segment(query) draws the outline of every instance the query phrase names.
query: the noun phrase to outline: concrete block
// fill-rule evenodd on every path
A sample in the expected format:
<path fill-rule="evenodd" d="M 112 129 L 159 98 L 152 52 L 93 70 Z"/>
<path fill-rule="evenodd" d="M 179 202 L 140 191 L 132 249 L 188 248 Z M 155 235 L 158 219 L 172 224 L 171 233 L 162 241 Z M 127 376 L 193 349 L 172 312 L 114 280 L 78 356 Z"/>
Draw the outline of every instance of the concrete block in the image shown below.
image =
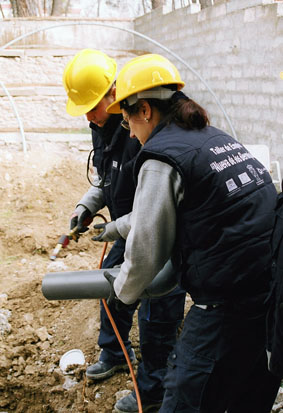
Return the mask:
<path fill-rule="evenodd" d="M 283 19 L 280 17 L 282 16 L 280 16 L 277 21 L 276 24 L 277 22 L 276 26 L 277 32 L 278 35 L 282 35 L 283 33 Z"/>
<path fill-rule="evenodd" d="M 249 8 L 261 5 L 265 5 L 272 4 L 275 2 L 272 0 L 230 0 L 227 4 L 227 13 L 233 13 L 240 10 Z"/>
<path fill-rule="evenodd" d="M 197 15 L 197 21 L 199 22 L 203 22 L 207 20 L 208 13 L 207 11 L 208 9 L 206 8 L 204 9 L 202 9 Z"/>
<path fill-rule="evenodd" d="M 24 86 L 22 87 L 11 87 L 7 88 L 8 91 L 11 96 L 31 96 L 29 97 L 38 96 L 66 96 L 66 92 L 62 86 Z M 0 96 L 6 96 L 6 93 L 2 90 L 0 88 Z"/>
<path fill-rule="evenodd" d="M 274 82 L 270 81 L 263 81 L 262 84 L 262 91 L 263 93 L 271 95 L 275 93 L 276 91 L 276 86 Z"/>
<path fill-rule="evenodd" d="M 264 18 L 268 18 L 269 13 L 270 9 L 269 7 L 263 6 L 259 6 L 255 8 L 256 14 L 256 19 Z"/>
<path fill-rule="evenodd" d="M 249 8 L 245 10 L 244 11 L 244 22 L 247 23 L 254 22 L 256 17 L 256 15 L 255 8 Z"/>
<path fill-rule="evenodd" d="M 240 90 L 242 92 L 247 93 L 251 92 L 251 85 L 253 82 L 252 80 L 248 78 L 243 78 L 245 79 L 239 79 L 237 83 L 237 90 Z"/>
<path fill-rule="evenodd" d="M 265 108 L 269 107 L 270 103 L 270 96 L 266 94 L 259 94 L 257 98 L 257 105 L 260 106 L 265 107 Z"/>
<path fill-rule="evenodd" d="M 257 99 L 256 95 L 252 94 L 247 94 L 249 93 L 245 94 L 244 99 L 244 104 L 247 105 L 252 105 L 250 106 L 256 105 L 257 101 Z"/>
<path fill-rule="evenodd" d="M 270 101 L 270 103 L 272 107 L 276 107 L 282 109 L 283 109 L 283 101 L 282 96 L 271 96 Z"/>
<path fill-rule="evenodd" d="M 215 18 L 226 16 L 227 11 L 226 4 L 221 4 L 217 5 L 216 4 L 213 8 L 212 6 L 213 12 L 212 17 Z"/>
<path fill-rule="evenodd" d="M 24 57 L 25 53 L 25 50 L 18 50 L 7 49 L 0 48 L 0 56 L 3 57 Z"/>
<path fill-rule="evenodd" d="M 283 47 L 283 34 L 278 36 L 274 39 L 274 44 L 273 42 L 274 48 L 276 48 Z"/>
<path fill-rule="evenodd" d="M 226 15 L 226 4 L 217 4 L 219 5 L 214 5 L 210 7 L 205 9 L 206 13 L 206 20 L 209 20 L 218 18 Z"/>
<path fill-rule="evenodd" d="M 277 15 L 278 17 L 282 17 L 283 15 L 283 3 L 278 3 L 277 6 Z"/>
<path fill-rule="evenodd" d="M 239 94 L 234 94 L 232 97 L 232 104 L 235 105 L 242 105 L 244 101 L 244 96 Z"/>
<path fill-rule="evenodd" d="M 237 86 L 237 84 L 235 80 L 230 80 L 226 82 L 226 90 L 229 91 L 235 91 Z"/>
<path fill-rule="evenodd" d="M 186 8 L 186 13 L 189 14 L 195 14 L 200 12 L 201 10 L 201 5 L 199 4 L 193 3 Z"/>
<path fill-rule="evenodd" d="M 23 58 L 29 56 L 35 57 L 38 56 L 42 57 L 47 56 L 59 57 L 62 56 L 72 56 L 76 54 L 80 49 L 75 49 L 51 48 L 45 47 L 47 48 L 43 48 L 21 49 L 6 49 L 0 48 L 0 56 L 3 57 L 19 57 Z"/>

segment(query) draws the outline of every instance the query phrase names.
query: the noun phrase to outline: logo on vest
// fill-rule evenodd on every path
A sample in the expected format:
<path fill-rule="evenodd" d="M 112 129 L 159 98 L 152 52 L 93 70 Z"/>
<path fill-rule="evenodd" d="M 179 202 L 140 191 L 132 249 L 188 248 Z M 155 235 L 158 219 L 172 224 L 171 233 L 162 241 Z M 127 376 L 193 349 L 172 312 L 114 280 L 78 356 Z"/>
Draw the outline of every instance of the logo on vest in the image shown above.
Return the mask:
<path fill-rule="evenodd" d="M 230 179 L 225 182 L 228 190 L 230 192 L 235 191 L 238 187 L 233 179 L 232 178 Z"/>
<path fill-rule="evenodd" d="M 248 172 L 244 172 L 244 173 L 238 175 L 238 177 L 240 181 L 243 184 L 241 185 L 245 185 L 252 182 L 252 181 L 248 174 L 246 173 Z"/>
<path fill-rule="evenodd" d="M 247 165 L 247 168 L 251 174 L 252 174 L 256 181 L 256 184 L 259 185 L 265 182 L 264 181 L 262 178 L 261 179 L 258 173 L 255 168 L 251 165 L 249 165 L 251 164 Z"/>

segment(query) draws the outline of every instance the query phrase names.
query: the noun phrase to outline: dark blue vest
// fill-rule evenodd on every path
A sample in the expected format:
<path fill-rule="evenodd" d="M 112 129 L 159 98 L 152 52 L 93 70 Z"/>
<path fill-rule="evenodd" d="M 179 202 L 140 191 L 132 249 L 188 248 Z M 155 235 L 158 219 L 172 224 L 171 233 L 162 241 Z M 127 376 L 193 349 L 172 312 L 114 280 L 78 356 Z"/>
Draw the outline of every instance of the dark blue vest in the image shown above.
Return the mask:
<path fill-rule="evenodd" d="M 130 212 L 132 208 L 135 190 L 135 183 L 133 177 L 133 171 L 134 159 L 140 149 L 140 145 L 137 139 L 130 139 L 129 132 L 120 126 L 122 115 L 111 115 L 108 121 L 104 127 L 100 128 L 91 123 L 93 148 L 94 149 L 93 164 L 97 169 L 98 175 L 104 179 L 105 184 L 102 188 L 107 206 L 109 210 L 112 220 Z"/>
<path fill-rule="evenodd" d="M 273 268 L 273 273 L 274 277 L 271 295 L 271 305 L 268 320 L 268 324 L 269 342 L 269 348 L 271 351 L 270 370 L 275 375 L 283 378 L 283 191 L 278 196 L 278 200 L 276 210 L 276 218 L 272 238 Z"/>
<path fill-rule="evenodd" d="M 212 127 L 190 131 L 180 128 L 174 124 L 167 126 L 159 125 L 144 146 L 135 164 L 135 174 L 137 175 L 142 163 L 149 158 L 155 158 L 172 165 L 181 175 L 186 194 L 177 212 L 177 234 L 175 250 L 172 258 L 179 272 L 179 281 L 182 287 L 191 294 L 194 301 L 201 304 L 223 303 L 232 298 L 247 297 L 265 292 L 269 289 L 271 256 L 269 241 L 274 219 L 274 209 L 277 195 L 269 173 L 263 165 L 257 160 L 236 140 L 222 131 Z"/>

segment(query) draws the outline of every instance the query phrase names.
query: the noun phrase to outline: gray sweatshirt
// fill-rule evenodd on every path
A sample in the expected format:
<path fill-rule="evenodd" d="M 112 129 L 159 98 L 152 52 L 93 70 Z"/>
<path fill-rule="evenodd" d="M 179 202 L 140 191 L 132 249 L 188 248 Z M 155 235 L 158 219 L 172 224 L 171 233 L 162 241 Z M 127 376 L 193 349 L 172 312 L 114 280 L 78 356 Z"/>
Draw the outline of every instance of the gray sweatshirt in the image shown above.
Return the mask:
<path fill-rule="evenodd" d="M 80 210 L 80 206 L 82 206 L 88 208 L 92 215 L 93 216 L 100 210 L 105 207 L 105 201 L 103 192 L 101 188 L 91 186 L 87 192 L 86 192 L 78 203 L 76 209 L 78 211 Z"/>
<path fill-rule="evenodd" d="M 121 267 L 119 274 L 114 283 L 114 287 L 117 297 L 126 304 L 130 304 L 134 302 L 162 268 L 171 256 L 176 234 L 176 219 L 177 207 L 183 198 L 184 192 L 180 174 L 173 168 L 169 165 L 160 161 L 150 159 L 145 162 L 140 169 L 137 188 L 135 194 L 133 209 L 131 213 L 116 220 L 117 229 L 123 238 L 126 238 L 125 260 Z"/>

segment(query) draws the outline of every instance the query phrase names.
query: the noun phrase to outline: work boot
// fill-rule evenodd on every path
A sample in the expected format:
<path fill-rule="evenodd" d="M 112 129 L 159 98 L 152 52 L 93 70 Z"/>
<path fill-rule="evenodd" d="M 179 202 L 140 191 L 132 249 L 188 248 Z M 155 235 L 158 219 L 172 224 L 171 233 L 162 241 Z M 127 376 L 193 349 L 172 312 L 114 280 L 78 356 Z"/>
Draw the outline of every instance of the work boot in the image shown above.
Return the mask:
<path fill-rule="evenodd" d="M 101 380 L 110 377 L 116 373 L 114 372 L 120 371 L 124 371 L 129 370 L 129 368 L 126 360 L 124 364 L 116 364 L 115 362 L 105 361 L 98 361 L 98 362 L 90 366 L 86 369 L 86 376 L 88 379 L 95 380 Z M 136 364 L 138 362 L 137 361 L 134 350 L 132 348 L 130 358 L 132 365 Z"/>
<path fill-rule="evenodd" d="M 122 413 L 139 413 L 137 401 L 132 392 L 130 394 L 117 401 L 117 402 L 114 407 L 115 411 L 115 412 Z M 150 412 L 154 413 L 158 411 L 161 406 L 162 402 L 152 401 L 142 401 L 142 409 L 143 413 Z"/>

